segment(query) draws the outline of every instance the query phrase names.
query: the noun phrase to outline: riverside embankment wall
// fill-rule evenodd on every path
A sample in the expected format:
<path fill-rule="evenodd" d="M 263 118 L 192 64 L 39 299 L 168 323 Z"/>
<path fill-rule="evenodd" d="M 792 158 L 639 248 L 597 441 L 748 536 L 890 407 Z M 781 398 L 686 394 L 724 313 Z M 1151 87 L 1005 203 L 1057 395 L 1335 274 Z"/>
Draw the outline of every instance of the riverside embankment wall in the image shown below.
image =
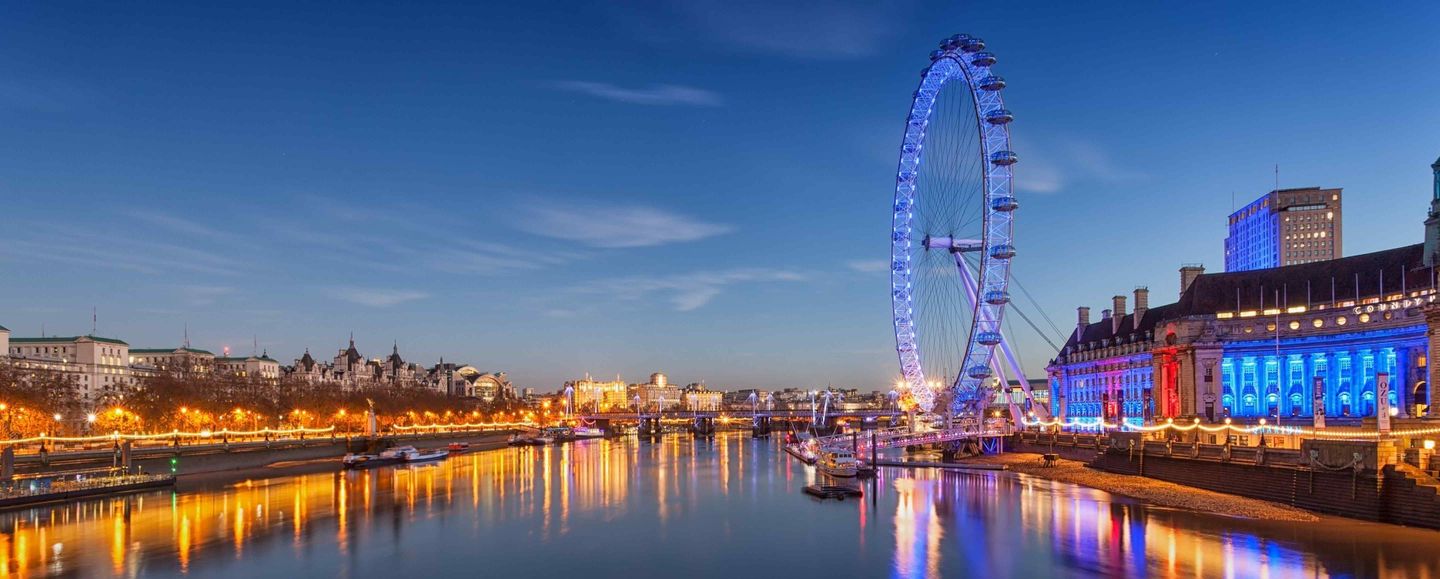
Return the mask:
<path fill-rule="evenodd" d="M 1176 446 L 1165 454 L 1102 444 L 1103 453 L 1092 443 L 1069 446 L 1013 439 L 1008 447 L 1017 452 L 1054 453 L 1069 459 L 1085 461 L 1092 467 L 1114 473 L 1145 477 L 1202 489 L 1280 503 L 1318 512 L 1366 520 L 1440 529 L 1440 499 L 1432 479 L 1405 465 L 1385 465 L 1378 468 L 1315 468 L 1300 466 L 1292 453 L 1282 454 L 1289 462 L 1268 462 L 1262 457 L 1257 465 L 1253 450 L 1240 460 L 1214 456 L 1214 449 L 1209 449 L 1192 458 L 1189 446 Z"/>
<path fill-rule="evenodd" d="M 348 452 L 364 451 L 372 442 L 364 438 L 321 437 L 302 441 L 296 440 L 275 441 L 268 446 L 261 444 L 237 444 L 228 449 L 212 447 L 144 448 L 134 450 L 131 464 L 146 472 L 170 472 L 172 458 L 176 459 L 176 472 L 181 476 L 270 467 L 282 463 L 313 461 L 325 459 L 338 459 Z M 35 455 L 17 456 L 16 467 L 17 473 L 41 473 L 110 467 L 115 463 L 116 452 L 99 452 L 73 456 L 57 453 L 50 456 L 44 465 Z M 382 438 L 377 441 L 381 447 L 397 444 L 409 444 L 421 447 L 439 447 L 454 442 L 468 442 L 474 444 L 502 444 L 509 432 L 485 432 L 481 433 L 452 433 L 433 435 L 412 435 Z"/>

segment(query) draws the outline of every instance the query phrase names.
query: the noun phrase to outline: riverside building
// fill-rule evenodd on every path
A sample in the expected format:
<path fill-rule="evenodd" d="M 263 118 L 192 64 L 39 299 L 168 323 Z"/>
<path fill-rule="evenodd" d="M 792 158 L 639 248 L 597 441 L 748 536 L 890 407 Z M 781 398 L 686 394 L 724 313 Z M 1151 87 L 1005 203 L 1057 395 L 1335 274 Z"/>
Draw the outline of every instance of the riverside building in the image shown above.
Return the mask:
<path fill-rule="evenodd" d="M 132 369 L 129 360 L 129 344 L 121 340 L 90 335 L 67 337 L 7 338 L 9 363 L 21 368 L 61 372 L 74 378 L 79 394 L 89 403 L 108 395 L 122 393 L 132 385 L 137 372 L 143 375 L 144 369 Z"/>
<path fill-rule="evenodd" d="M 1231 272 L 1270 268 L 1336 259 L 1342 256 L 1342 189 L 1308 188 L 1272 190 L 1229 216 L 1228 237 L 1225 241 L 1225 270 Z"/>
<path fill-rule="evenodd" d="M 1327 416 L 1342 421 L 1376 416 L 1379 396 L 1385 395 L 1399 417 L 1433 417 L 1430 356 L 1440 347 L 1440 306 L 1437 302 L 1435 266 L 1440 257 L 1440 161 L 1431 167 L 1436 189 L 1423 243 L 1350 257 L 1314 260 L 1302 255 L 1294 265 L 1206 274 L 1201 266 L 1182 266 L 1180 294 L 1176 302 L 1151 308 L 1146 287 L 1133 290 L 1134 311 L 1127 310 L 1127 296 L 1118 294 L 1094 322 L 1087 307 L 1077 308 L 1077 326 L 1047 369 L 1053 414 L 1064 419 L 1098 419 L 1135 424 L 1173 419 L 1206 421 L 1311 418 L 1318 408 Z M 1333 251 L 1339 254 L 1338 204 L 1336 210 Z M 1291 222 L 1330 225 L 1328 220 Z M 1227 241 L 1227 270 L 1233 245 Z M 1387 394 L 1380 382 L 1383 374 L 1389 386 Z"/>

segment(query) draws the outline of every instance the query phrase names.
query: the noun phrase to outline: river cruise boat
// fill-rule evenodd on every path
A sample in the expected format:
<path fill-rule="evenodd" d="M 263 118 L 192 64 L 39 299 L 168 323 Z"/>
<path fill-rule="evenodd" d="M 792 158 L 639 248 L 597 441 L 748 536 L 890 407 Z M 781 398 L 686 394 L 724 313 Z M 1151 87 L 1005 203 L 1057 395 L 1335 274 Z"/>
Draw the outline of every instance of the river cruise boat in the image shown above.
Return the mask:
<path fill-rule="evenodd" d="M 401 455 L 406 463 L 414 463 L 441 460 L 445 458 L 449 455 L 449 450 L 441 449 L 418 450 L 411 447 Z"/>
<path fill-rule="evenodd" d="M 838 477 L 856 477 L 858 472 L 858 463 L 854 455 L 850 450 L 842 449 L 823 449 L 817 463 L 821 471 L 828 475 Z"/>
<path fill-rule="evenodd" d="M 605 436 L 604 431 L 598 428 L 580 426 L 572 428 L 571 435 L 576 439 L 601 438 Z"/>
<path fill-rule="evenodd" d="M 405 462 L 405 453 L 415 451 L 414 446 L 398 446 L 376 453 L 347 453 L 342 459 L 342 467 L 350 469 L 358 469 L 399 464 Z"/>
<path fill-rule="evenodd" d="M 511 446 L 542 446 L 554 443 L 556 439 L 553 436 L 543 435 L 526 436 L 524 435 L 513 435 L 508 443 Z"/>

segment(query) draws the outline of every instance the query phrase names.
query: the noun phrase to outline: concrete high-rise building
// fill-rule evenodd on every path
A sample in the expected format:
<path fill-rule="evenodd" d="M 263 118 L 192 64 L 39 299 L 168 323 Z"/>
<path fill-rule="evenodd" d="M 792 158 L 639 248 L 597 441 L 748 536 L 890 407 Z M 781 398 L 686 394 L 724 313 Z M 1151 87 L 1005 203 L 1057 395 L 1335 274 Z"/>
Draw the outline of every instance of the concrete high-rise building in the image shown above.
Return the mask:
<path fill-rule="evenodd" d="M 1229 216 L 1229 233 L 1225 241 L 1225 271 L 1247 271 L 1337 259 L 1343 256 L 1342 231 L 1342 189 L 1309 188 L 1272 190 Z"/>

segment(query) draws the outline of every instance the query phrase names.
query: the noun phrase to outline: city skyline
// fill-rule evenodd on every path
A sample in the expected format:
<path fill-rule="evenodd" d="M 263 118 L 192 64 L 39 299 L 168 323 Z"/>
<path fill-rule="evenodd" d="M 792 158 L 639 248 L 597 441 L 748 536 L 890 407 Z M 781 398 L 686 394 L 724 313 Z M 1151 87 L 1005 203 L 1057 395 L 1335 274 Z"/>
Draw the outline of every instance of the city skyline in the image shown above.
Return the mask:
<path fill-rule="evenodd" d="M 553 13 L 516 7 L 456 8 L 418 14 L 370 8 L 342 14 L 276 9 L 285 19 L 181 5 L 116 28 L 117 8 L 19 7 L 0 29 L 0 131 L 0 194 L 8 208 L 0 218 L 0 322 L 17 336 L 86 334 L 98 309 L 97 333 L 148 348 L 180 346 L 185 326 L 195 347 L 248 353 L 253 341 L 280 361 L 342 347 L 353 330 L 364 352 L 382 356 L 396 340 L 409 359 L 462 361 L 511 374 L 517 386 L 549 390 L 582 374 L 640 376 L 659 370 L 726 388 L 889 384 L 898 373 L 887 311 L 888 206 L 905 103 L 933 40 L 961 30 L 983 35 L 1001 56 L 1018 152 L 1015 274 L 1063 332 L 1072 326 L 1075 306 L 1102 307 L 1111 296 L 1149 285 L 1155 306 L 1175 300 L 1180 264 L 1198 262 L 1221 272 L 1227 214 L 1270 189 L 1302 186 L 1345 188 L 1347 256 L 1418 243 L 1438 140 L 1426 131 L 1440 116 L 1425 99 L 1440 83 L 1422 72 L 1440 44 L 1417 14 L 1437 8 L 1332 6 L 1299 14 L 1276 7 L 1252 7 L 1245 22 L 1232 21 L 1227 6 L 1155 9 L 902 5 L 884 10 L 837 2 L 815 10 L 766 3 L 743 14 L 700 3 L 647 12 L 577 4 Z M 1024 329 L 1015 331 L 1027 371 L 1039 373 L 1055 350 Z M 1386 86 L 1357 100 L 1352 83 L 1313 81 L 1363 69 L 1367 86 Z M 1356 125 L 1380 129 L 1385 139 L 1355 139 Z M 1345 30 L 1357 43 L 1313 31 Z"/>

